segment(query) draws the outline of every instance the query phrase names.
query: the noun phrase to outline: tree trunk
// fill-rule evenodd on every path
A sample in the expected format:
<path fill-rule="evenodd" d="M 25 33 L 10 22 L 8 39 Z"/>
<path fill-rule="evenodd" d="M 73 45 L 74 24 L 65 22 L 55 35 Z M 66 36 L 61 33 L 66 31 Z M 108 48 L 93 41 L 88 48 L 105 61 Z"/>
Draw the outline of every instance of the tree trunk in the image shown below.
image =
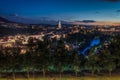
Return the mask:
<path fill-rule="evenodd" d="M 0 79 L 2 77 L 2 73 L 0 71 Z"/>
<path fill-rule="evenodd" d="M 94 70 L 91 71 L 92 76 L 94 76 Z"/>
<path fill-rule="evenodd" d="M 112 74 L 110 70 L 109 72 L 109 76 L 113 75 Z"/>
<path fill-rule="evenodd" d="M 46 74 L 44 67 L 43 69 L 43 76 L 45 79 L 45 72 Z"/>
<path fill-rule="evenodd" d="M 100 69 L 97 69 L 97 74 L 100 74 Z"/>
<path fill-rule="evenodd" d="M 12 74 L 13 76 L 13 80 L 15 80 L 15 74 L 14 70 Z"/>
<path fill-rule="evenodd" d="M 30 76 L 30 74 L 28 70 L 27 72 L 27 76 L 28 80 L 29 80 Z"/>
<path fill-rule="evenodd" d="M 59 74 L 60 80 L 61 80 L 62 74 L 61 70 L 60 72 L 60 76 Z"/>
<path fill-rule="evenodd" d="M 78 71 L 77 73 L 77 71 L 75 72 L 76 80 L 77 80 Z"/>
<path fill-rule="evenodd" d="M 33 69 L 33 80 L 35 80 L 35 71 Z"/>

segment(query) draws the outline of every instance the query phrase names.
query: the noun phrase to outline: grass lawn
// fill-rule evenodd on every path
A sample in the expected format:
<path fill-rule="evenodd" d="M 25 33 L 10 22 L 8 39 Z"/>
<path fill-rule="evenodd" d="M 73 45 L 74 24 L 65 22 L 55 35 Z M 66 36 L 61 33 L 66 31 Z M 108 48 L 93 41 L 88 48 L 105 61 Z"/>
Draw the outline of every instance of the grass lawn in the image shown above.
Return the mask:
<path fill-rule="evenodd" d="M 49 77 L 45 78 L 34 78 L 36 79 L 31 78 L 28 80 L 120 80 L 120 76 L 113 76 L 109 77 L 78 77 L 77 79 L 74 77 L 64 77 L 61 79 L 57 77 L 53 78 L 55 79 L 50 79 Z M 29 79 L 21 78 L 17 78 L 14 80 L 27 80 Z M 11 80 L 13 79 L 0 78 L 0 80 Z"/>

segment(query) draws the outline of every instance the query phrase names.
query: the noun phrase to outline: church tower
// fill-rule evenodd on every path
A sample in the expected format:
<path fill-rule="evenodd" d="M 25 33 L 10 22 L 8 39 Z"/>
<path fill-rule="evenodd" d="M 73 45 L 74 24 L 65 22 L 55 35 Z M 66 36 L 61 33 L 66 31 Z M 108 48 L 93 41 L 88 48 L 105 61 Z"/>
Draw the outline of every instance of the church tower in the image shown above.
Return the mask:
<path fill-rule="evenodd" d="M 58 29 L 61 29 L 62 27 L 61 21 L 59 21 L 58 25 Z"/>

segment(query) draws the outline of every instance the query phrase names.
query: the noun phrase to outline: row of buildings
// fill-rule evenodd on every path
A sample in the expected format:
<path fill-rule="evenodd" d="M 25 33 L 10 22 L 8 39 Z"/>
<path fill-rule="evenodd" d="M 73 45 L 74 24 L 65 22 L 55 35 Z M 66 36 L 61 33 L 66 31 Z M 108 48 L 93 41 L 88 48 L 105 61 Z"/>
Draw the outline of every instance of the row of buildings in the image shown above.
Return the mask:
<path fill-rule="evenodd" d="M 103 33 L 106 32 L 120 32 L 120 27 L 118 26 L 115 27 L 111 26 L 94 26 L 90 25 L 92 26 L 88 26 L 82 25 L 83 26 L 77 25 L 75 25 L 64 27 L 63 28 L 60 20 L 58 23 L 57 29 L 55 26 L 55 28 L 51 27 L 48 28 L 47 26 L 47 28 L 43 27 L 43 31 L 40 31 L 39 33 L 32 35 L 34 34 L 30 35 L 22 34 L 18 34 L 14 36 L 5 36 L 0 38 L 0 49 L 3 49 L 7 47 L 16 47 L 25 48 L 25 45 L 28 44 L 28 41 L 30 37 L 38 39 L 42 41 L 44 40 L 43 38 L 45 37 L 51 40 L 59 40 L 61 38 L 68 38 L 66 37 L 70 34 L 80 33 L 78 32 L 84 31 L 85 34 L 87 30 L 87 32 L 98 31 Z M 66 43 L 66 48 L 71 48 L 69 47 L 74 45 L 70 45 Z M 18 25 L 15 25 L 13 22 L 14 26 L 16 26 Z M 24 52 L 23 50 L 22 52 Z"/>

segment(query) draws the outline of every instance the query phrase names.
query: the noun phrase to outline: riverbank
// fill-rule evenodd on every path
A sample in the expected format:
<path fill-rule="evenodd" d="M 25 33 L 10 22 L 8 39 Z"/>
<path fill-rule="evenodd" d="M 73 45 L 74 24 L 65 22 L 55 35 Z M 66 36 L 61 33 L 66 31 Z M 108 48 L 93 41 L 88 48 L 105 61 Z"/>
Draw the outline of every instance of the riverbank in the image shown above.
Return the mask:
<path fill-rule="evenodd" d="M 88 73 L 84 76 L 77 75 L 79 76 L 77 77 L 75 77 L 75 75 L 66 74 L 62 74 L 62 77 L 60 78 L 59 74 L 46 74 L 46 75 L 45 79 L 42 75 L 43 74 L 35 74 L 34 77 L 32 73 L 30 73 L 30 75 L 29 79 L 27 77 L 26 73 L 23 74 L 19 73 L 20 74 L 17 73 L 14 79 L 15 80 L 116 80 L 120 80 L 120 74 L 119 73 L 115 73 L 110 76 L 109 75 L 105 73 L 101 75 L 94 74 L 94 76 L 93 76 L 89 73 Z M 13 77 L 11 72 L 10 74 L 6 75 L 4 73 L 4 76 L 1 76 L 0 80 L 13 80 Z"/>
<path fill-rule="evenodd" d="M 43 78 L 42 77 L 36 78 L 29 78 L 31 79 L 23 78 L 17 78 L 14 80 L 120 80 L 120 76 L 104 76 L 100 77 L 102 76 L 96 77 L 76 77 L 78 78 L 74 77 L 69 77 L 65 76 L 67 77 L 62 77 L 61 79 L 58 77 L 51 77 L 53 78 L 49 77 Z M 6 80 L 6 79 L 7 78 L 0 78 L 0 80 Z M 12 80 L 12 78 L 11 78 L 7 79 L 7 80 Z"/>

